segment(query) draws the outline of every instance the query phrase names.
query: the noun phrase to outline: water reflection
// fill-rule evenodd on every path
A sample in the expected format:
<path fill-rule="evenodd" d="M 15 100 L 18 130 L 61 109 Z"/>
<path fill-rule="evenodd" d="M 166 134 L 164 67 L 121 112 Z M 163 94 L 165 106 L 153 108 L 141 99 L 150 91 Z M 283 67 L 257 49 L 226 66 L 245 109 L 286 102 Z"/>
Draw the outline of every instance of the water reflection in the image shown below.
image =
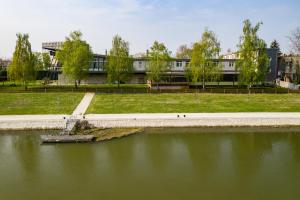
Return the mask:
<path fill-rule="evenodd" d="M 69 199 L 91 199 L 95 197 L 121 199 L 290 199 L 296 199 L 300 192 L 297 188 L 300 184 L 300 131 L 294 131 L 281 133 L 280 129 L 262 131 L 249 129 L 244 132 L 238 129 L 166 129 L 148 129 L 144 134 L 136 135 L 117 140 L 96 144 L 39 145 L 39 136 L 35 132 L 0 135 L 0 192 L 2 199 L 41 199 L 41 197 L 54 199 L 58 198 Z"/>

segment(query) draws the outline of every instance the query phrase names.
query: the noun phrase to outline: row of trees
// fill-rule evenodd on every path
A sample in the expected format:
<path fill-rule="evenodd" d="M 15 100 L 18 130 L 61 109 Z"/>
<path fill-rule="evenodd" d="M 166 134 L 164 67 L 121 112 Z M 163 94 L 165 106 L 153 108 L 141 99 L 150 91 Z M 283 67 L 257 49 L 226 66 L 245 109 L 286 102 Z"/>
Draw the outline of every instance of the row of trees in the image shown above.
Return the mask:
<path fill-rule="evenodd" d="M 8 75 L 10 80 L 14 81 L 18 81 L 22 83 L 24 86 L 26 90 L 29 82 L 35 80 L 36 78 L 36 72 L 39 70 L 46 70 L 50 68 L 51 66 L 51 62 L 49 54 L 45 53 L 33 53 L 31 47 L 31 45 L 29 41 L 29 35 L 27 34 L 17 34 L 17 40 L 15 50 L 14 52 L 12 61 L 8 68 Z"/>
<path fill-rule="evenodd" d="M 221 50 L 219 41 L 214 33 L 206 28 L 202 35 L 201 40 L 196 42 L 190 48 L 186 45 L 181 46 L 177 54 L 177 58 L 191 58 L 190 62 L 186 69 L 186 76 L 189 81 L 197 83 L 201 82 L 204 89 L 205 87 L 205 82 L 219 80 L 221 76 L 223 67 L 217 61 L 220 57 L 219 55 Z M 244 20 L 243 32 L 238 45 L 239 59 L 236 64 L 236 68 L 240 73 L 239 78 L 239 82 L 250 87 L 255 84 L 263 82 L 268 71 L 269 61 L 266 50 L 266 43 L 262 39 L 258 37 L 258 32 L 262 23 L 258 23 L 254 27 L 249 20 Z M 63 43 L 61 50 L 57 52 L 56 57 L 62 65 L 62 71 L 65 76 L 74 81 L 77 88 L 81 81 L 87 76 L 90 64 L 93 58 L 93 54 L 90 46 L 87 42 L 82 40 L 82 32 L 76 31 L 70 34 Z M 50 56 L 47 54 L 36 54 L 32 53 L 31 47 L 28 34 L 17 34 L 17 39 L 16 46 L 11 65 L 9 66 L 8 71 L 9 79 L 22 82 L 26 89 L 29 81 L 34 80 L 36 71 L 42 69 L 48 69 L 51 65 Z M 118 35 L 113 38 L 112 48 L 109 52 L 106 68 L 108 81 L 119 84 L 127 80 L 133 70 L 133 59 L 130 55 L 129 50 L 129 43 L 125 41 Z M 148 74 L 148 79 L 158 84 L 161 80 L 164 73 L 170 69 L 171 53 L 164 44 L 155 41 L 146 56 L 149 61 L 147 66 Z M 274 42 L 272 45 L 280 47 L 278 43 Z"/>

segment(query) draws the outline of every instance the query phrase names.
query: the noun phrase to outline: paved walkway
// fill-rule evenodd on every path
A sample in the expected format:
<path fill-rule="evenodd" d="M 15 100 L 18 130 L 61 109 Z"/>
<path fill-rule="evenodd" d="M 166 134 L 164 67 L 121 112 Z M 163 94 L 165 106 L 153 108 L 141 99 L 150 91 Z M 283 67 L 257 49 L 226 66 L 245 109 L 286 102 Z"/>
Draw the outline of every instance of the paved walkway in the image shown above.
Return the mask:
<path fill-rule="evenodd" d="M 72 116 L 75 116 L 77 118 L 82 118 L 83 114 L 84 115 L 88 108 L 92 100 L 95 95 L 95 93 L 86 93 L 85 95 L 79 104 L 74 111 L 73 110 Z"/>
<path fill-rule="evenodd" d="M 97 127 L 103 127 L 107 128 L 116 127 L 195 127 L 199 126 L 204 127 L 236 126 L 300 126 L 300 113 L 298 112 L 296 113 L 197 113 L 193 114 L 189 113 L 159 114 L 114 114 L 104 115 L 102 114 L 98 115 L 92 114 L 86 115 L 86 118 L 89 122 Z"/>
<path fill-rule="evenodd" d="M 97 127 L 103 127 L 107 128 L 114 127 L 198 127 L 209 127 L 232 126 L 300 126 L 300 112 L 295 113 L 203 113 L 193 114 L 189 113 L 149 114 L 91 114 L 85 115 L 85 119 Z M 12 129 L 10 130 L 23 129 L 60 129 L 65 128 L 66 120 L 71 116 L 65 115 L 4 115 L 0 116 L 0 129 L 5 130 Z M 82 103 L 76 112 L 79 114 L 85 112 L 91 99 L 92 95 L 88 95 L 86 99 Z M 78 115 L 77 118 L 80 119 L 83 115 Z"/>

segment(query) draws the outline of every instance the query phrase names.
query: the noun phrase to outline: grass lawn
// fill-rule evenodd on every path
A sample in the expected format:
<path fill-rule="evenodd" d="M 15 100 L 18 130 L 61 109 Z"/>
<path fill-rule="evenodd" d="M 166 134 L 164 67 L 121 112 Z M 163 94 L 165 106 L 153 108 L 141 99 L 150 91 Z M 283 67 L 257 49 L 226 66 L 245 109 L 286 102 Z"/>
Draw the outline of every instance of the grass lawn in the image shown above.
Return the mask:
<path fill-rule="evenodd" d="M 71 114 L 72 112 L 80 102 L 84 94 L 76 93 L 0 93 L 0 115 L 34 114 Z"/>
<path fill-rule="evenodd" d="M 252 95 L 244 94 L 187 94 L 181 93 L 183 94 L 100 94 L 95 96 L 88 110 L 88 113 L 102 114 L 115 113 L 195 113 L 208 112 L 212 113 L 219 112 L 300 112 L 300 94 L 250 94 Z"/>

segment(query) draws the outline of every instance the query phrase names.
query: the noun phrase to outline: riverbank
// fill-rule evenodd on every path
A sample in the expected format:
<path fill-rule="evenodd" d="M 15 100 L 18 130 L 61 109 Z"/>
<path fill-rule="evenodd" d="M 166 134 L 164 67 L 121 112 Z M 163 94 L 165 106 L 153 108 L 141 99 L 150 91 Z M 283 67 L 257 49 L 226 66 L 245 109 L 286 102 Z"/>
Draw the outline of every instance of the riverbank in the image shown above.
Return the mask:
<path fill-rule="evenodd" d="M 97 128 L 128 128 L 161 127 L 248 127 L 257 127 L 261 126 L 266 127 L 295 126 L 300 126 L 300 113 L 295 113 L 211 113 L 183 114 L 185 113 L 177 114 L 98 114 L 89 114 L 84 116 L 85 120 Z M 36 129 L 62 129 L 65 127 L 66 119 L 71 116 L 63 115 L 9 115 L 5 116 L 0 116 L 0 130 L 13 130 Z"/>

